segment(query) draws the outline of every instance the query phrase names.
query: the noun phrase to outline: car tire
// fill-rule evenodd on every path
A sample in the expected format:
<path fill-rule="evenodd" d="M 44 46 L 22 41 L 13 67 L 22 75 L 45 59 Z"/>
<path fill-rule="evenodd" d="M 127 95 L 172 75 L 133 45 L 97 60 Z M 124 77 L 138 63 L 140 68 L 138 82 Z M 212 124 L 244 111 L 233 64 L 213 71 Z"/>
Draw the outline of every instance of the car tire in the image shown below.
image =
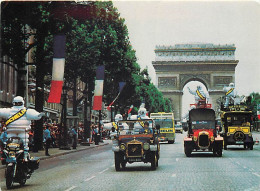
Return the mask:
<path fill-rule="evenodd" d="M 185 154 L 187 157 L 191 157 L 192 150 L 190 150 L 192 149 L 187 146 L 185 146 L 184 149 Z"/>
<path fill-rule="evenodd" d="M 152 154 L 151 163 L 151 169 L 154 170 L 156 169 L 157 158 L 156 153 L 154 153 Z"/>
<path fill-rule="evenodd" d="M 253 143 L 251 143 L 250 146 L 250 150 L 253 150 Z"/>
<path fill-rule="evenodd" d="M 115 169 L 116 171 L 120 171 L 120 167 L 121 159 L 120 153 L 116 152 L 114 153 L 115 165 Z"/>

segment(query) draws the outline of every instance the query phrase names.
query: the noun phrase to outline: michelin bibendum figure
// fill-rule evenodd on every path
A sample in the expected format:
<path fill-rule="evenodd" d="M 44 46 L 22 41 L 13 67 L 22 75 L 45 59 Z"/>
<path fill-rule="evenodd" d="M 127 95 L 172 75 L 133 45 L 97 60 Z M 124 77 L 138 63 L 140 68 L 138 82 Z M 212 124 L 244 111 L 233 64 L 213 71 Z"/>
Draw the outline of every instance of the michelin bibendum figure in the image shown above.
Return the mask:
<path fill-rule="evenodd" d="M 24 101 L 22 97 L 18 96 L 13 99 L 13 107 L 9 108 L 1 108 L 0 111 L 0 117 L 2 117 L 6 119 L 6 125 L 7 131 L 6 129 L 7 134 L 7 138 L 14 137 L 19 137 L 23 141 L 25 154 L 25 159 L 27 159 L 28 155 L 29 147 L 28 149 L 29 135 L 29 131 L 31 128 L 31 120 L 39 120 L 45 114 L 41 113 L 40 113 L 33 109 L 27 109 L 24 105 Z"/>
<path fill-rule="evenodd" d="M 196 90 L 194 91 L 192 90 L 188 87 L 189 92 L 193 95 L 195 96 L 195 103 L 197 104 L 200 100 L 209 101 L 209 97 L 208 94 L 207 94 L 203 91 L 201 86 L 199 85 L 198 85 Z"/>
<path fill-rule="evenodd" d="M 225 102 L 224 106 L 227 107 L 228 107 L 229 104 L 232 98 L 233 99 L 236 97 L 237 93 L 235 89 L 234 83 L 230 83 L 228 87 L 224 87 L 223 90 L 225 93 Z"/>

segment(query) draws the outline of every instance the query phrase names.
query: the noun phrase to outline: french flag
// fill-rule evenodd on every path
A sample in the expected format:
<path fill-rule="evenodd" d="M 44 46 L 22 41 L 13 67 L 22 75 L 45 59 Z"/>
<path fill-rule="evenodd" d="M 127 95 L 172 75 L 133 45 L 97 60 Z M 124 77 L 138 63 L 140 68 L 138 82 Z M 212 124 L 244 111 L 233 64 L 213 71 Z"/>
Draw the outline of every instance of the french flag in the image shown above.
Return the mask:
<path fill-rule="evenodd" d="M 94 97 L 93 106 L 93 110 L 102 110 L 102 102 L 103 90 L 104 78 L 104 74 L 105 68 L 102 64 L 102 66 L 98 66 L 96 70 L 96 77 L 95 84 Z"/>
<path fill-rule="evenodd" d="M 66 36 L 64 35 L 55 35 L 54 38 L 54 47 L 53 45 L 54 52 L 53 63 L 52 74 L 52 78 L 51 87 L 48 100 L 49 103 L 60 103 L 61 96 L 62 90 L 64 73 L 65 61 L 65 48 Z"/>

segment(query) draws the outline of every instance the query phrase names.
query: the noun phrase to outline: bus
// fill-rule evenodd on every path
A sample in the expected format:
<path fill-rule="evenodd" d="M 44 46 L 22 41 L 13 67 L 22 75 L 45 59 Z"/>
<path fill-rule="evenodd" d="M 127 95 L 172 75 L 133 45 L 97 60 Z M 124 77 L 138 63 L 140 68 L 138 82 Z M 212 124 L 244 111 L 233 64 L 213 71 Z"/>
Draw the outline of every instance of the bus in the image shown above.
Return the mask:
<path fill-rule="evenodd" d="M 168 141 L 168 143 L 173 144 L 175 141 L 175 133 L 174 118 L 174 114 L 172 113 L 159 112 L 157 113 L 152 113 L 150 114 L 150 118 L 154 120 L 156 125 L 160 125 L 160 129 L 159 140 L 162 141 Z"/>

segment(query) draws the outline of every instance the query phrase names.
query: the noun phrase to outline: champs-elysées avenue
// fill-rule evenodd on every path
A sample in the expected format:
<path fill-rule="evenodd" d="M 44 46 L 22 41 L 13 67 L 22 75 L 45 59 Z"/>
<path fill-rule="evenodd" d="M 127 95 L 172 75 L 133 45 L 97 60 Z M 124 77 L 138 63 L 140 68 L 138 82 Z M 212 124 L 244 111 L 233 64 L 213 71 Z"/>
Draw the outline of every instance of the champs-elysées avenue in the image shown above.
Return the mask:
<path fill-rule="evenodd" d="M 1 45 L 2 49 L 0 67 L 0 147 L 1 151 L 0 176 L 0 190 L 59 190 L 63 191 L 80 190 L 170 190 L 251 191 L 260 190 L 260 121 L 259 56 L 260 47 L 258 23 L 260 22 L 260 9 L 255 1 L 237 2 L 218 2 L 214 1 L 198 2 L 172 1 L 46 1 L 41 2 L 25 1 L 2 1 L 1 6 Z"/>

